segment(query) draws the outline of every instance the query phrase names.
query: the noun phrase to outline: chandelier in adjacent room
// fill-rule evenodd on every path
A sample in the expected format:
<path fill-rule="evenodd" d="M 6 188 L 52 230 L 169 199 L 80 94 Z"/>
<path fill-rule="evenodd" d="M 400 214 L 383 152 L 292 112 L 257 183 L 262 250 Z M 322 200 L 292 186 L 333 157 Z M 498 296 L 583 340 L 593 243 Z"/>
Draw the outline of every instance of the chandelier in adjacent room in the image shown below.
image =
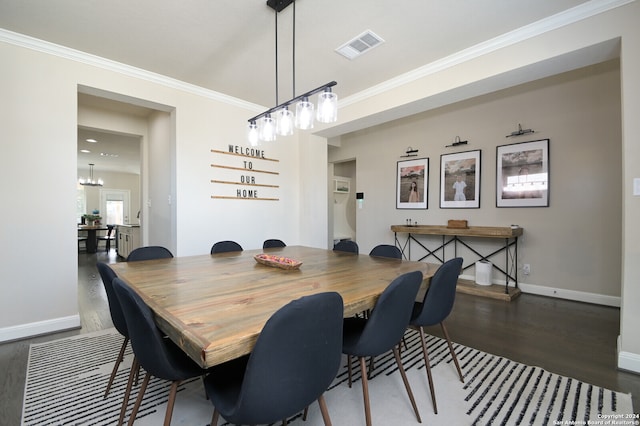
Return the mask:
<path fill-rule="evenodd" d="M 95 164 L 91 163 L 89 165 L 90 169 L 89 173 L 89 177 L 87 178 L 80 177 L 77 182 L 81 185 L 88 186 L 103 186 L 104 184 L 103 180 L 101 179 L 94 180 L 94 165 Z"/>

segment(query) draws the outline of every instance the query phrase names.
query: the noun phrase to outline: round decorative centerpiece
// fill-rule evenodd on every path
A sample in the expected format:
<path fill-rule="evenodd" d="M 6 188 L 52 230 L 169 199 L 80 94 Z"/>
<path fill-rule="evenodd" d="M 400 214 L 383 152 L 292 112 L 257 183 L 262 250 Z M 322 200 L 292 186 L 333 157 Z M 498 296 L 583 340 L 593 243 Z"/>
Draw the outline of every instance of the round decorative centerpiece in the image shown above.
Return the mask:
<path fill-rule="evenodd" d="M 285 257 L 275 255 L 263 254 L 254 255 L 254 258 L 257 262 L 268 266 L 275 267 L 288 270 L 293 269 L 298 269 L 302 263 L 302 262 L 292 259 Z"/>

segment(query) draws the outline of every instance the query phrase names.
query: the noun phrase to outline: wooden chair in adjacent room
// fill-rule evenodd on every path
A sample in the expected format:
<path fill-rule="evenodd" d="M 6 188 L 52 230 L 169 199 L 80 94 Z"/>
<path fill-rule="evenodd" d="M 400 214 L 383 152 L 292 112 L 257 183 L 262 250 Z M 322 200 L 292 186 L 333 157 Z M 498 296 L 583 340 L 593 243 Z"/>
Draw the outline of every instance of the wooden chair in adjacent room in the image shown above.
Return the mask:
<path fill-rule="evenodd" d="M 115 225 L 107 225 L 107 231 L 105 235 L 98 235 L 97 238 L 97 243 L 99 247 L 100 241 L 105 241 L 105 248 L 106 252 L 109 252 L 111 248 L 111 244 L 112 240 L 115 244 Z"/>
<path fill-rule="evenodd" d="M 422 302 L 415 302 L 409 326 L 419 331 L 426 370 L 434 411 L 437 415 L 437 407 L 435 394 L 424 330 L 426 326 L 440 325 L 461 382 L 464 382 L 463 375 L 450 338 L 444 323 L 452 310 L 455 299 L 457 282 L 463 263 L 463 258 L 458 257 L 449 260 L 440 266 L 430 281 L 428 289 Z"/>
<path fill-rule="evenodd" d="M 214 407 L 214 412 L 211 425 L 217 426 L 219 414 L 228 422 L 235 424 L 270 424 L 281 420 L 285 423 L 287 418 L 303 411 L 317 399 L 326 426 L 331 424 L 323 394 L 335 378 L 341 362 L 343 302 L 341 296 L 333 291 L 304 297 L 290 302 L 272 315 L 263 328 L 250 355 L 213 367 L 205 379 L 205 389 Z"/>
<path fill-rule="evenodd" d="M 85 251 L 86 249 L 86 244 L 88 237 L 87 239 L 86 231 L 79 231 L 78 236 L 78 252 L 82 251 L 81 250 L 81 243 L 84 243 L 85 247 Z"/>
<path fill-rule="evenodd" d="M 411 310 L 423 279 L 423 274 L 419 270 L 399 276 L 390 283 L 380 296 L 368 318 L 352 317 L 344 319 L 343 338 L 343 351 L 348 357 L 349 388 L 352 384 L 351 359 L 352 355 L 358 357 L 360 365 L 363 395 L 365 410 L 366 425 L 371 426 L 371 409 L 368 394 L 368 382 L 365 357 L 377 356 L 392 350 L 412 406 L 419 423 L 421 420 L 418 409 L 400 357 L 398 347 L 411 318 Z"/>

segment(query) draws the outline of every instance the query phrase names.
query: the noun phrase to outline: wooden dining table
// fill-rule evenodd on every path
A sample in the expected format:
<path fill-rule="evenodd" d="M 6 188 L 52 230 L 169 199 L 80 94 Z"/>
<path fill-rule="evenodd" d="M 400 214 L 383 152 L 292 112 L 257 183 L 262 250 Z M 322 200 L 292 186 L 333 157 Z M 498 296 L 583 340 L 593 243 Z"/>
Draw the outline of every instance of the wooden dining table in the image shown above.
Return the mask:
<path fill-rule="evenodd" d="M 425 289 L 439 265 L 427 263 L 369 256 L 301 246 L 286 247 L 143 261 L 118 263 L 110 265 L 118 276 L 136 291 L 153 311 L 159 328 L 204 369 L 250 353 L 263 326 L 273 313 L 292 300 L 317 293 L 335 291 L 343 297 L 345 317 L 373 308 L 379 296 L 392 280 L 402 274 L 418 270 L 423 272 Z M 256 262 L 254 256 L 263 253 L 281 256 L 303 262 L 299 269 L 281 269 Z"/>

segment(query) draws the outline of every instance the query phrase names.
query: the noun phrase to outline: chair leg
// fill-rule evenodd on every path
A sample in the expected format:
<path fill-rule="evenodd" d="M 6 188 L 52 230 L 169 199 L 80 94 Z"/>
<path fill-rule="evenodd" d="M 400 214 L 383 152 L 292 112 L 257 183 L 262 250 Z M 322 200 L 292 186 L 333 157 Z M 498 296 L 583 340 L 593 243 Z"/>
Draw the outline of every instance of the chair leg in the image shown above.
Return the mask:
<path fill-rule="evenodd" d="M 165 415 L 164 426 L 170 426 L 174 406 L 177 393 L 177 388 L 181 382 L 180 380 L 176 380 L 172 382 L 172 383 L 168 401 L 167 406 L 166 414 Z"/>
<path fill-rule="evenodd" d="M 399 369 L 406 389 L 412 406 L 416 415 L 418 422 L 421 423 L 421 419 L 409 382 L 406 375 L 398 349 L 400 345 L 398 343 L 398 347 L 394 346 L 393 349 L 394 356 Z"/>
<path fill-rule="evenodd" d="M 331 420 L 328 411 L 326 403 L 323 395 L 319 395 L 318 401 L 322 415 L 324 423 L 325 426 L 332 426 Z M 306 410 L 305 412 L 305 420 L 306 418 Z"/>
<path fill-rule="evenodd" d="M 145 392 L 149 381 L 151 376 L 151 374 L 147 372 L 144 378 L 141 386 L 138 392 L 138 395 L 128 421 L 128 426 L 132 426 L 134 422 Z"/>
<path fill-rule="evenodd" d="M 214 408 L 214 413 L 213 413 L 211 422 L 210 426 L 217 426 L 218 423 L 219 413 L 217 409 L 218 408 Z"/>
<path fill-rule="evenodd" d="M 464 382 L 463 375 L 456 355 L 450 338 L 449 336 L 443 320 L 440 324 L 444 335 L 448 344 L 449 350 L 452 357 L 461 381 L 463 384 Z"/>
<path fill-rule="evenodd" d="M 349 355 L 347 356 L 348 362 L 348 385 L 350 389 L 352 386 L 352 372 L 351 359 L 351 355 Z"/>
<path fill-rule="evenodd" d="M 363 395 L 365 412 L 366 424 L 367 426 L 371 426 L 371 413 L 369 399 L 368 384 L 366 368 L 366 362 L 364 357 L 359 357 L 361 371 Z"/>
<path fill-rule="evenodd" d="M 124 397 L 122 404 L 119 418 L 117 426 L 122 426 L 131 391 L 134 376 L 139 368 L 139 363 L 135 357 L 134 357 L 129 375 L 126 389 Z"/>
<path fill-rule="evenodd" d="M 432 402 L 435 414 L 438 414 L 435 393 L 429 358 L 428 352 L 426 344 L 426 340 L 423 327 L 421 325 L 418 329 L 420 336 L 423 354 L 428 381 L 429 386 L 431 394 Z"/>
<path fill-rule="evenodd" d="M 128 342 L 129 341 L 128 337 L 125 337 L 117 358 L 114 365 L 112 372 L 110 376 L 104 396 L 105 399 L 107 397 L 112 385 L 116 375 L 118 368 L 120 364 L 123 360 L 124 353 Z"/>

